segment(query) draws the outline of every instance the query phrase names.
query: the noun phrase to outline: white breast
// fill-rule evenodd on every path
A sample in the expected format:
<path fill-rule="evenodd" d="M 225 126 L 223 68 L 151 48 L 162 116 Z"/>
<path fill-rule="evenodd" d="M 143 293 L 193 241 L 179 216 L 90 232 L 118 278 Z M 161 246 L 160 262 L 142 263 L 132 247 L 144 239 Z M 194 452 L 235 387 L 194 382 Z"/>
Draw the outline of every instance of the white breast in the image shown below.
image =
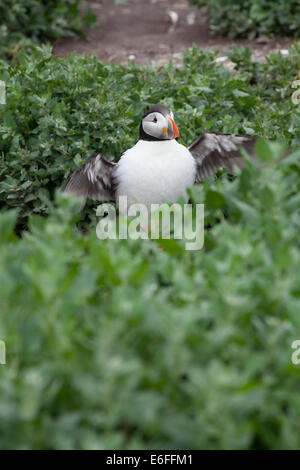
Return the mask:
<path fill-rule="evenodd" d="M 155 203 L 170 202 L 168 203 L 176 202 L 182 195 L 187 201 L 187 196 L 186 189 L 195 183 L 196 168 L 195 161 L 188 149 L 174 140 L 169 141 L 158 141 L 152 142 L 142 141 L 138 141 L 136 145 L 124 153 L 118 163 L 115 175 L 116 175 L 117 185 L 116 197 L 117 201 L 120 196 L 127 196 L 128 200 L 128 205 L 135 203 L 142 203 L 148 206 Z"/>

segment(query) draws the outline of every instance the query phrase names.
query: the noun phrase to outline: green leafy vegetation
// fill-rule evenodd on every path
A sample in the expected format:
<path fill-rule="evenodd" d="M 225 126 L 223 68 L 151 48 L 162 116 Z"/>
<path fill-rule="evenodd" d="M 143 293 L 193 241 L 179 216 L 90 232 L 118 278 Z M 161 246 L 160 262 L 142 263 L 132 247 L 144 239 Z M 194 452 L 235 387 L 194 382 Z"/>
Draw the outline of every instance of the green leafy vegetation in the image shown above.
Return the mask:
<path fill-rule="evenodd" d="M 259 152 L 261 158 L 270 160 L 267 168 L 246 167 L 235 181 L 231 182 L 224 178 L 193 188 L 192 201 L 205 203 L 206 221 L 213 227 L 206 231 L 205 249 L 194 253 L 175 250 L 172 242 L 164 241 L 165 252 L 159 251 L 156 242 L 144 240 L 97 240 L 94 229 L 85 237 L 75 228 L 74 205 L 61 196 L 47 218 L 31 217 L 30 229 L 20 240 L 13 233 L 16 216 L 14 209 L 0 215 L 0 278 L 1 308 L 0 337 L 6 340 L 7 365 L 0 368 L 0 447 L 5 448 L 79 448 L 83 449 L 184 448 L 226 449 L 231 448 L 300 448 L 299 366 L 291 364 L 292 342 L 299 337 L 300 280 L 299 275 L 300 249 L 299 237 L 300 223 L 299 211 L 300 151 L 296 152 L 281 164 L 276 163 L 277 148 L 261 142 Z"/>
<path fill-rule="evenodd" d="M 287 56 L 272 54 L 264 64 L 253 62 L 249 49 L 234 49 L 229 56 L 236 65 L 235 73 L 214 62 L 215 54 L 195 48 L 185 53 L 183 70 L 177 69 L 172 65 L 158 69 L 153 66 L 141 67 L 131 63 L 125 66 L 99 63 L 95 56 L 83 57 L 75 54 L 65 59 L 51 56 L 49 47 L 35 48 L 30 56 L 21 51 L 13 65 L 2 60 L 0 76 L 7 86 L 7 105 L 1 105 L 0 128 L 0 298 L 0 339 L 6 342 L 7 364 L 0 367 L 0 448 L 71 449 L 196 448 L 219 449 L 234 448 L 300 448 L 299 367 L 291 363 L 292 341 L 299 339 L 300 325 L 299 235 L 300 143 L 300 109 L 290 100 L 300 61 L 300 45 L 296 44 Z M 55 192 L 74 168 L 96 149 L 113 160 L 137 140 L 140 117 L 146 106 L 161 101 L 172 107 L 181 133 L 181 142 L 188 143 L 200 132 L 207 130 L 254 134 L 287 142 L 294 153 L 279 163 L 282 147 L 274 142 L 258 141 L 257 154 L 266 166 L 254 166 L 249 162 L 236 179 L 230 180 L 224 173 L 191 189 L 192 202 L 205 204 L 205 243 L 202 251 L 183 252 L 180 240 L 163 241 L 164 251 L 157 250 L 161 242 L 142 240 L 97 240 L 95 203 L 86 210 L 88 231 L 84 235 L 77 227 L 76 201 Z"/>
<path fill-rule="evenodd" d="M 300 25 L 300 4 L 298 0 L 205 0 L 189 0 L 191 4 L 201 7 L 205 7 L 210 19 L 211 29 L 217 33 L 231 36 L 232 37 L 244 37 L 253 38 L 260 35 L 270 34 L 278 36 L 282 35 L 299 37 Z"/>
<path fill-rule="evenodd" d="M 21 54 L 17 65 L 10 65 L 4 62 L 0 66 L 0 77 L 7 85 L 7 102 L 0 117 L 0 202 L 3 208 L 20 208 L 19 219 L 23 223 L 31 212 L 46 215 L 45 196 L 52 195 L 73 170 L 96 150 L 115 160 L 138 139 L 138 130 L 141 114 L 151 104 L 162 101 L 174 110 L 181 133 L 181 142 L 188 144 L 200 133 L 207 130 L 253 134 L 273 139 L 287 140 L 294 148 L 300 145 L 299 129 L 300 125 L 300 116 L 291 100 L 292 91 L 291 84 L 295 80 L 300 62 L 300 44 L 291 48 L 289 58 L 276 53 L 268 57 L 266 65 L 252 62 L 249 49 L 234 49 L 230 56 L 240 70 L 236 75 L 214 62 L 215 54 L 195 48 L 185 54 L 183 70 L 176 69 L 172 64 L 158 70 L 152 66 L 140 67 L 131 62 L 127 66 L 99 63 L 96 56 L 88 57 L 73 55 L 65 59 L 51 56 L 50 48 L 45 46 L 29 56 Z"/>
<path fill-rule="evenodd" d="M 68 36 L 75 33 L 82 34 L 85 27 L 93 24 L 95 18 L 88 9 L 83 16 L 80 12 L 81 0 L 25 0 L 0 0 L 0 56 L 9 57 L 14 56 L 19 49 L 24 47 L 28 50 L 34 47 L 34 42 L 52 39 L 62 36 Z"/>

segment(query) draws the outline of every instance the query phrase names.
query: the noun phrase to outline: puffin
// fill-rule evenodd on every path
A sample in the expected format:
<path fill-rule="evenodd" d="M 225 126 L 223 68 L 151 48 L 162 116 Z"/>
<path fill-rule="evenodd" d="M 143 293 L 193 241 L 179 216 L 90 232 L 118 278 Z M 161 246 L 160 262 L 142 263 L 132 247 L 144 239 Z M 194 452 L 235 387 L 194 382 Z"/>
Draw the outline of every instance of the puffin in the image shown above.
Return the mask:
<path fill-rule="evenodd" d="M 122 213 L 122 208 L 119 204 L 120 197 L 127 197 L 127 207 L 135 203 L 144 204 L 149 208 L 151 204 L 174 203 L 183 197 L 186 202 L 190 199 L 186 190 L 196 183 L 214 174 L 221 168 L 225 168 L 232 174 L 235 166 L 242 168 L 244 162 L 241 152 L 242 147 L 250 157 L 254 158 L 254 149 L 256 140 L 253 136 L 229 134 L 217 132 L 206 132 L 201 134 L 187 147 L 179 143 L 177 139 L 180 135 L 179 130 L 175 122 L 173 112 L 166 106 L 162 104 L 156 104 L 146 111 L 141 120 L 139 131 L 139 139 L 133 147 L 125 151 L 116 163 L 109 161 L 100 153 L 96 153 L 91 156 L 71 174 L 64 187 L 64 192 L 73 194 L 83 199 L 81 211 L 88 198 L 97 201 L 115 201 L 120 213 Z"/>

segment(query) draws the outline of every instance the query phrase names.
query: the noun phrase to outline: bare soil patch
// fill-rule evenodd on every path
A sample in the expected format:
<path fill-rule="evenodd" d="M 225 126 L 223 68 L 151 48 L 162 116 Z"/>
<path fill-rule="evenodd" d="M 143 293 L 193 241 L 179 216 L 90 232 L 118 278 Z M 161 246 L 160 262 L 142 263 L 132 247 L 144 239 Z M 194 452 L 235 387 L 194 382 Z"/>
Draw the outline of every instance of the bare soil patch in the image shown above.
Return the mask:
<path fill-rule="evenodd" d="M 75 51 L 84 54 L 96 53 L 100 60 L 124 63 L 133 58 L 137 63 L 144 64 L 150 61 L 160 64 L 166 64 L 171 59 L 179 66 L 182 60 L 182 52 L 194 43 L 200 47 L 218 50 L 220 56 L 224 56 L 224 52 L 232 48 L 234 44 L 241 46 L 249 45 L 252 49 L 254 57 L 259 60 L 263 60 L 264 56 L 273 51 L 286 49 L 293 43 L 293 39 L 283 38 L 259 38 L 253 41 L 245 40 L 235 40 L 213 35 L 210 30 L 208 21 L 204 14 L 203 10 L 189 6 L 187 0 L 120 0 L 117 4 L 112 0 L 89 1 L 91 9 L 97 16 L 98 21 L 96 26 L 89 31 L 86 39 L 75 37 L 58 39 L 54 44 L 54 53 L 64 57 Z"/>

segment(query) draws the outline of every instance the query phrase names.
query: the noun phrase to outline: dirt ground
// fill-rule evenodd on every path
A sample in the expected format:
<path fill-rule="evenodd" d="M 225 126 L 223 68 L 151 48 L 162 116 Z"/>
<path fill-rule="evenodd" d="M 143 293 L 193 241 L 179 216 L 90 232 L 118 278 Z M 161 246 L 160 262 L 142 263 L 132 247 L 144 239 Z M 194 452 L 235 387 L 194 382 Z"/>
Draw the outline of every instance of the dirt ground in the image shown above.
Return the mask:
<path fill-rule="evenodd" d="M 202 10 L 189 6 L 187 0 L 95 0 L 87 2 L 92 10 L 97 16 L 97 25 L 89 31 L 86 39 L 75 37 L 58 39 L 54 44 L 54 53 L 64 57 L 74 51 L 85 54 L 97 53 L 100 60 L 125 63 L 131 58 L 138 63 L 146 63 L 150 61 L 160 64 L 166 64 L 171 59 L 180 66 L 182 59 L 182 52 L 194 43 L 204 48 L 210 48 L 219 51 L 220 60 L 225 64 L 230 61 L 224 57 L 224 52 L 230 49 L 234 44 L 251 46 L 254 57 L 259 60 L 263 60 L 264 56 L 274 50 L 286 50 L 292 43 L 292 39 L 282 38 L 267 38 L 263 37 L 252 41 L 246 40 L 233 40 L 213 35 L 209 29 L 209 23 Z"/>

